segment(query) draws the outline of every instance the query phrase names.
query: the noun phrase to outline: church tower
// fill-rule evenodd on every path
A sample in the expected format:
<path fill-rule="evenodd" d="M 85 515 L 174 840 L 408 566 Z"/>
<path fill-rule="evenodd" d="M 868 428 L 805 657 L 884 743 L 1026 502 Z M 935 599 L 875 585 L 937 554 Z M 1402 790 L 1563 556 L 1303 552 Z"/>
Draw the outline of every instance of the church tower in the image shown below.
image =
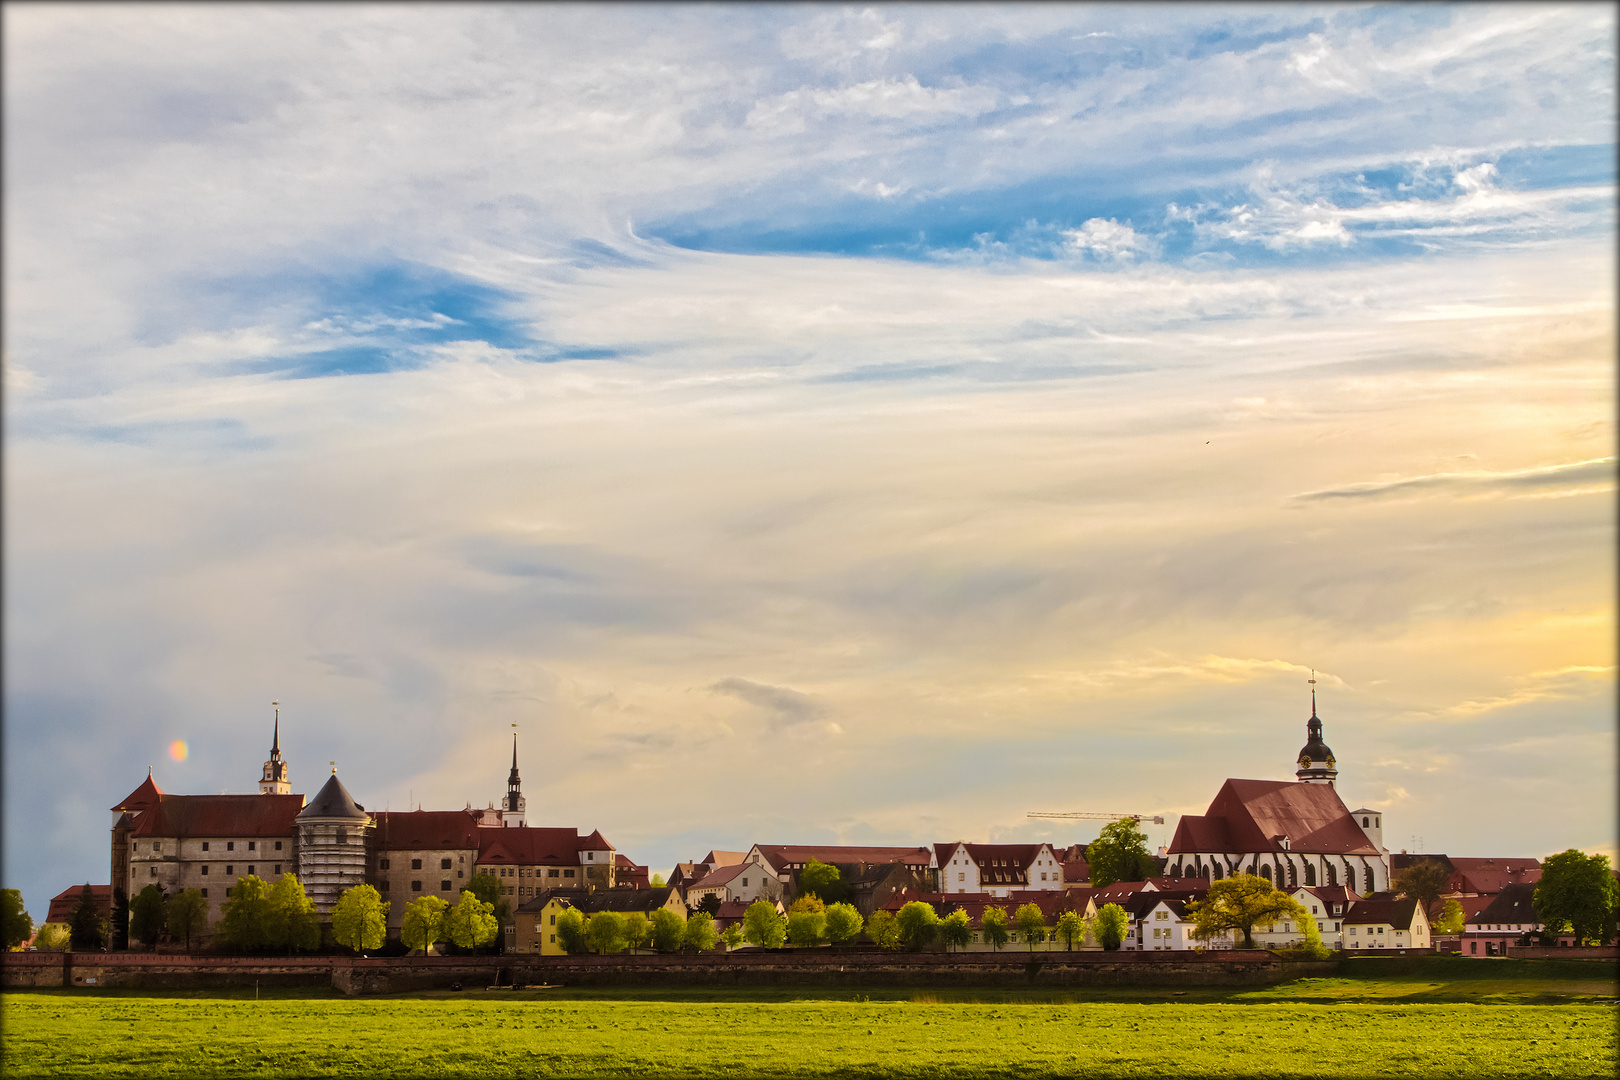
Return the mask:
<path fill-rule="evenodd" d="M 1317 715 L 1314 684 L 1315 685 L 1314 671 L 1310 680 L 1312 687 L 1312 712 L 1307 724 L 1307 742 L 1298 755 L 1299 768 L 1295 771 L 1299 782 L 1321 784 L 1334 787 L 1337 774 L 1335 759 L 1331 750 L 1323 740 L 1323 725 Z"/>
<path fill-rule="evenodd" d="M 279 703 L 272 703 L 276 708 L 273 741 L 269 759 L 264 763 L 262 777 L 259 783 L 259 789 L 261 794 L 291 794 L 291 787 L 286 763 L 282 761 L 279 745 Z"/>
<path fill-rule="evenodd" d="M 508 790 L 503 802 L 501 814 L 503 827 L 526 827 L 524 818 L 526 803 L 521 791 L 521 783 L 517 761 L 517 740 L 515 732 L 514 737 L 512 763 L 508 781 Z"/>

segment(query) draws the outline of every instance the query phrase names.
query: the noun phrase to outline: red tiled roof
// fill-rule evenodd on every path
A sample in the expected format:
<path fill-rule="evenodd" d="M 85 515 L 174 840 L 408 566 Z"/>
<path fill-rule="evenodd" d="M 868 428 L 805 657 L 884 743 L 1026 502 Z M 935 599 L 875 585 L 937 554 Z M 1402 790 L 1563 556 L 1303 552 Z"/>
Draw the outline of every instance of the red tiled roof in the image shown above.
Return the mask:
<path fill-rule="evenodd" d="M 758 869 L 762 876 L 767 871 L 752 863 L 738 863 L 719 867 L 687 887 L 687 892 L 725 885 L 751 868 Z"/>
<path fill-rule="evenodd" d="M 1534 884 L 1540 880 L 1541 866 L 1537 860 L 1525 858 L 1455 858 L 1451 860 L 1453 872 L 1448 882 L 1451 891 L 1490 894 L 1499 893 L 1510 884 Z"/>
<path fill-rule="evenodd" d="M 709 852 L 707 856 L 700 862 L 716 868 L 723 866 L 732 865 L 743 862 L 747 856 L 746 852 L 723 851 L 717 849 Z"/>
<path fill-rule="evenodd" d="M 138 811 L 147 809 L 156 804 L 157 800 L 163 794 L 150 775 L 128 796 L 110 809 L 115 812 L 120 811 Z"/>
<path fill-rule="evenodd" d="M 1345 925 L 1359 924 L 1387 923 L 1398 929 L 1409 929 L 1416 919 L 1418 903 L 1414 898 L 1399 899 L 1365 899 L 1354 902 L 1344 916 Z"/>
<path fill-rule="evenodd" d="M 73 912 L 82 901 L 85 884 L 78 884 L 70 887 L 51 899 L 45 922 L 62 924 L 69 923 Z M 111 884 L 100 885 L 89 884 L 92 902 L 104 918 L 110 920 L 113 900 Z"/>
<path fill-rule="evenodd" d="M 418 811 L 384 812 L 375 815 L 376 826 L 372 837 L 375 849 L 384 851 L 477 849 L 479 845 L 478 811 Z"/>
<path fill-rule="evenodd" d="M 1276 837 L 1287 837 L 1292 851 L 1308 853 L 1380 855 L 1330 785 L 1295 782 L 1241 779 L 1227 779 L 1204 816 L 1183 816 L 1168 852 L 1267 852 L 1284 850 Z"/>
<path fill-rule="evenodd" d="M 1102 888 L 1093 888 L 1091 892 L 1092 898 L 1099 908 L 1106 903 L 1123 904 L 1124 900 L 1141 891 L 1155 892 L 1159 891 L 1150 882 L 1118 882 Z"/>
<path fill-rule="evenodd" d="M 958 848 L 964 849 L 978 869 L 981 882 L 988 884 L 1026 884 L 1029 870 L 1043 849 L 1050 851 L 1050 845 L 1041 843 L 1031 844 L 985 844 L 955 842 L 935 845 L 935 861 L 943 868 Z"/>
<path fill-rule="evenodd" d="M 1089 880 L 1089 866 L 1086 860 L 1082 859 L 1069 860 L 1062 863 L 1064 878 L 1064 882 L 1080 882 Z"/>
<path fill-rule="evenodd" d="M 176 795 L 160 794 L 155 805 L 137 815 L 130 835 L 137 837 L 287 837 L 295 832 L 294 822 L 303 807 L 304 796 L 296 794 L 217 795 Z"/>
<path fill-rule="evenodd" d="M 888 847 L 789 845 L 762 845 L 755 845 L 761 854 L 779 874 L 793 864 L 807 864 L 811 859 L 830 864 L 873 864 L 896 863 L 925 867 L 931 862 L 928 849 L 921 847 Z"/>
<path fill-rule="evenodd" d="M 480 827 L 478 831 L 479 862 L 497 865 L 579 865 L 579 851 L 588 850 L 589 838 L 580 838 L 576 829 L 566 828 L 516 827 Z"/>
<path fill-rule="evenodd" d="M 1359 895 L 1349 888 L 1342 885 L 1332 886 L 1304 886 L 1300 888 L 1324 903 L 1333 904 L 1348 904 L 1360 899 Z"/>
<path fill-rule="evenodd" d="M 1470 922 L 1485 925 L 1501 924 L 1508 925 L 1525 925 L 1538 923 L 1533 907 L 1534 883 L 1523 882 L 1508 885 L 1495 895 L 1488 906 L 1480 910 Z"/>
<path fill-rule="evenodd" d="M 580 842 L 578 850 L 614 850 L 612 844 L 605 839 L 599 831 L 594 830 L 591 834 Z"/>

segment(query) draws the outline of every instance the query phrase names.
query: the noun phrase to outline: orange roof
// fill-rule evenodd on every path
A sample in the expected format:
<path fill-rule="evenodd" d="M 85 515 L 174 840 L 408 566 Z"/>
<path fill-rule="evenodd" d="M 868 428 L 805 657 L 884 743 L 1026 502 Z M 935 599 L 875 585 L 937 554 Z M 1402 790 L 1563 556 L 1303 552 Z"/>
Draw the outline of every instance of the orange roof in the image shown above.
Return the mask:
<path fill-rule="evenodd" d="M 154 806 L 138 814 L 130 834 L 136 837 L 288 837 L 295 832 L 294 822 L 303 807 L 304 796 L 296 794 L 217 795 L 177 795 L 159 794 Z"/>
<path fill-rule="evenodd" d="M 1179 822 L 1168 852 L 1225 852 L 1242 853 L 1283 851 L 1282 839 L 1289 841 L 1288 850 L 1309 853 L 1381 855 L 1352 817 L 1335 790 L 1329 785 L 1297 782 L 1238 779 L 1227 779 L 1204 816 L 1184 815 Z"/>
<path fill-rule="evenodd" d="M 150 775 L 128 796 L 110 809 L 115 812 L 122 811 L 139 811 L 147 809 L 154 805 L 163 794 Z"/>
<path fill-rule="evenodd" d="M 874 864 L 897 863 L 926 867 L 931 860 L 928 849 L 923 847 L 897 847 L 817 845 L 761 845 L 755 846 L 773 868 L 780 872 L 795 864 L 806 865 L 811 859 L 830 864 Z"/>

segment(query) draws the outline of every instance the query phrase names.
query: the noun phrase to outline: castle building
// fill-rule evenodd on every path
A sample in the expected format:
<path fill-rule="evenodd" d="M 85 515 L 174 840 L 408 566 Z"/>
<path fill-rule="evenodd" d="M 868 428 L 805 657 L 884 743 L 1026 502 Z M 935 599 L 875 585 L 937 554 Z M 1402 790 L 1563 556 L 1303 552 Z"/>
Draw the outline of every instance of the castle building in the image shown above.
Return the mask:
<path fill-rule="evenodd" d="M 334 766 L 330 777 L 315 798 L 299 812 L 295 820 L 298 843 L 298 875 L 319 914 L 326 917 L 346 888 L 367 883 L 368 851 L 374 826 L 372 819 L 339 780 Z"/>
<path fill-rule="evenodd" d="M 1238 873 L 1255 874 L 1290 892 L 1298 887 L 1341 886 L 1366 894 L 1388 889 L 1391 875 L 1388 851 L 1381 846 L 1381 813 L 1363 808 L 1352 815 L 1336 792 L 1337 771 L 1334 756 L 1323 740 L 1323 725 L 1317 714 L 1314 691 L 1305 747 L 1299 753 L 1295 782 L 1228 778 L 1204 815 L 1183 815 L 1168 849 L 1167 875 L 1174 878 L 1201 878 L 1213 881 Z"/>

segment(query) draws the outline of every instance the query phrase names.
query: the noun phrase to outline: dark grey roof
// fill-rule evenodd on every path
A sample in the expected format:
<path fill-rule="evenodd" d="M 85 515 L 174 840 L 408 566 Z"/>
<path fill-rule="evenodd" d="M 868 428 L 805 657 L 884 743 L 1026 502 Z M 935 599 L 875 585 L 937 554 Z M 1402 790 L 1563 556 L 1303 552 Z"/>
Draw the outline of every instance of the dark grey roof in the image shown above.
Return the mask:
<path fill-rule="evenodd" d="M 298 815 L 298 820 L 317 818 L 342 818 L 365 820 L 368 816 L 361 805 L 354 800 L 334 772 L 319 792 Z"/>
<path fill-rule="evenodd" d="M 1493 902 L 1468 922 L 1476 924 L 1538 924 L 1533 902 L 1536 884 L 1528 882 L 1506 884 Z"/>

